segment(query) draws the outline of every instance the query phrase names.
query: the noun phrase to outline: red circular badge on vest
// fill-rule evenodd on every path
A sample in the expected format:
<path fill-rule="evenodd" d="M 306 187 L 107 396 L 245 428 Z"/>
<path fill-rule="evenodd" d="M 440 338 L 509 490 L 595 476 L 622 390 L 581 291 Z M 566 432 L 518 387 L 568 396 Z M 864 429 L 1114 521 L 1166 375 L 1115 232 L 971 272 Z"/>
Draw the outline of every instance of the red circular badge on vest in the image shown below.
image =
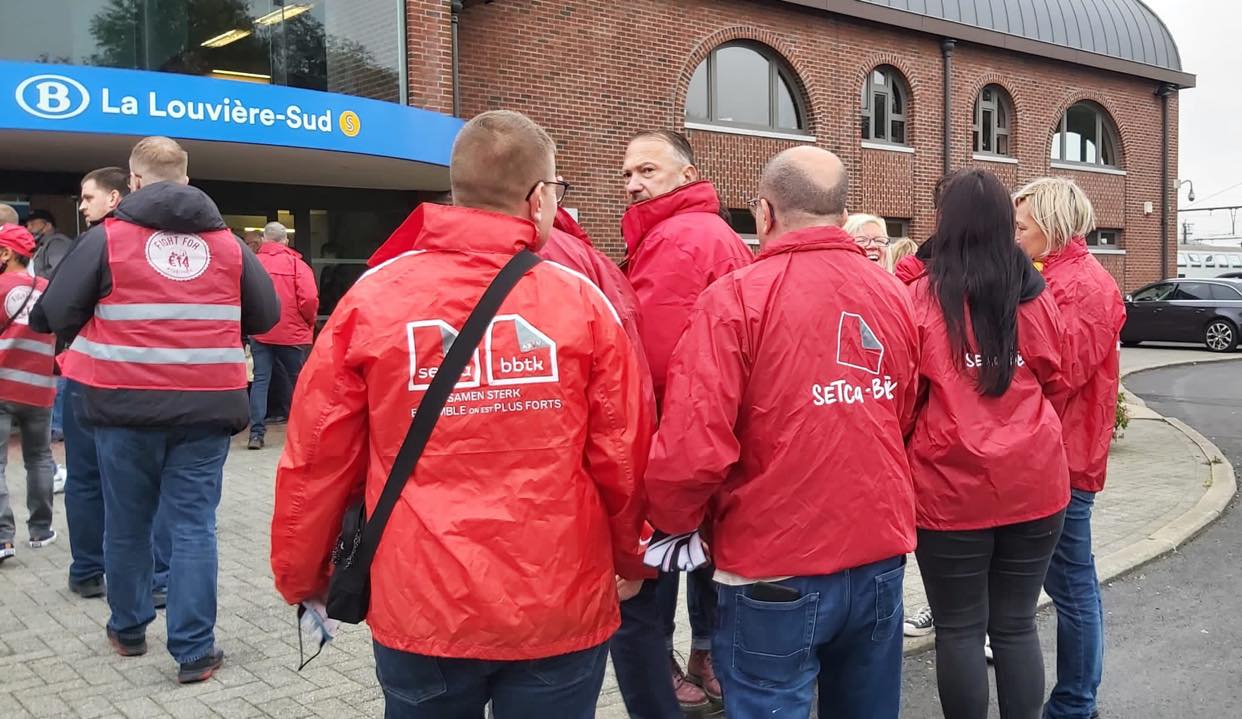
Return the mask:
<path fill-rule="evenodd" d="M 13 324 L 28 325 L 30 312 L 42 293 L 35 289 L 31 298 L 32 289 L 28 286 L 19 286 L 12 288 L 4 297 L 4 309 L 6 316 L 14 318 Z"/>
<path fill-rule="evenodd" d="M 160 231 L 151 235 L 146 244 L 145 255 L 148 262 L 157 272 L 169 279 L 177 281 L 186 281 L 196 279 L 204 273 L 210 264 L 210 249 L 208 243 L 198 235 Z"/>

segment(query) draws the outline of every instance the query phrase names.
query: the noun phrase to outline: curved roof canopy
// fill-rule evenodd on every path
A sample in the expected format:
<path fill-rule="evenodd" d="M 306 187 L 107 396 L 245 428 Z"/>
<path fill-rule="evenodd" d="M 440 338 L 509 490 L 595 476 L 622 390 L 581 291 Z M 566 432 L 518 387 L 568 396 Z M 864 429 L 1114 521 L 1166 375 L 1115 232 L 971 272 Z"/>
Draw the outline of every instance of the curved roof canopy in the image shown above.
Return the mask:
<path fill-rule="evenodd" d="M 1177 45 L 1163 21 L 1140 0 L 786 0 L 803 5 L 970 42 L 994 46 L 1154 79 L 1185 87 L 1194 86 L 1194 76 L 1183 72 Z"/>

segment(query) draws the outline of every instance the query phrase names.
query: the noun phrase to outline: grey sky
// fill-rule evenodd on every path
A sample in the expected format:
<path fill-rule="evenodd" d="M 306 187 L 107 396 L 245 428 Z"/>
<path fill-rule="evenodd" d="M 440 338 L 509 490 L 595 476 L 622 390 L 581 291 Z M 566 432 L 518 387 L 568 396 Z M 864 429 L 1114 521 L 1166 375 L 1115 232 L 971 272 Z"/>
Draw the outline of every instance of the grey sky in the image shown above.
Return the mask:
<path fill-rule="evenodd" d="M 1197 75 L 1197 86 L 1180 94 L 1180 178 L 1193 180 L 1197 202 L 1187 202 L 1185 187 L 1180 194 L 1180 207 L 1212 207 L 1226 205 L 1242 205 L 1242 71 L 1242 39 L 1238 36 L 1242 23 L 1242 3 L 1234 0 L 1144 0 L 1164 20 L 1177 42 L 1184 70 Z M 1179 219 L 1193 223 L 1192 236 L 1227 235 L 1231 230 L 1229 214 L 1217 212 L 1210 216 L 1205 213 L 1188 213 Z M 1238 231 L 1242 235 L 1242 213 L 1238 214 Z"/>

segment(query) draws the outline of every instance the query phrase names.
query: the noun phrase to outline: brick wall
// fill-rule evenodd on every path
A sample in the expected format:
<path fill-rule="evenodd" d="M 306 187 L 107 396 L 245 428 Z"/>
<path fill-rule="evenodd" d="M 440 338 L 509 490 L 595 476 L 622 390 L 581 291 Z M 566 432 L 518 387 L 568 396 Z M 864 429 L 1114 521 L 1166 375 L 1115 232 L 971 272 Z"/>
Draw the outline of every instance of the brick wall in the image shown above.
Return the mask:
<path fill-rule="evenodd" d="M 618 174 L 627 138 L 640 130 L 659 127 L 682 129 L 684 100 L 692 72 L 716 45 L 737 39 L 764 44 L 782 58 L 795 75 L 805 99 L 809 130 L 817 144 L 840 154 L 851 174 L 851 210 L 911 220 L 911 235 L 922 240 L 932 231 L 931 189 L 942 173 L 943 76 L 940 38 L 854 20 L 788 5 L 744 0 L 631 0 L 627 2 L 508 0 L 489 4 L 469 3 L 460 21 L 462 113 L 467 116 L 498 107 L 523 111 L 546 127 L 557 141 L 559 169 L 576 188 L 566 205 L 578 208 L 582 223 L 599 245 L 618 258 L 623 252 L 618 223 L 627 203 Z M 1125 255 L 1100 256 L 1123 288 L 1132 289 L 1160 275 L 1160 105 L 1155 82 L 961 43 L 953 52 L 952 166 L 978 165 L 993 170 L 1011 187 L 1049 173 L 1075 177 L 1095 200 L 1103 227 L 1122 230 Z M 1092 100 L 1104 106 L 1115 120 L 1123 146 L 1125 175 L 1049 169 L 1049 145 L 1060 115 L 1078 100 Z M 727 207 L 740 208 L 752 196 L 765 161 L 794 141 L 694 130 L 688 132 L 704 175 L 715 182 Z M 911 93 L 906 113 L 909 153 L 861 148 L 858 132 L 862 84 L 868 72 L 882 63 L 900 70 Z M 1011 142 L 1017 165 L 972 159 L 973 106 L 982 86 L 1000 84 L 1012 97 L 1015 109 Z M 1143 202 L 1153 202 L 1154 214 L 1144 215 Z"/>
<path fill-rule="evenodd" d="M 453 108 L 452 69 L 451 0 L 406 0 L 406 16 L 408 99 L 410 105 L 451 115 Z M 496 29 L 497 35 L 504 34 L 504 29 Z"/>

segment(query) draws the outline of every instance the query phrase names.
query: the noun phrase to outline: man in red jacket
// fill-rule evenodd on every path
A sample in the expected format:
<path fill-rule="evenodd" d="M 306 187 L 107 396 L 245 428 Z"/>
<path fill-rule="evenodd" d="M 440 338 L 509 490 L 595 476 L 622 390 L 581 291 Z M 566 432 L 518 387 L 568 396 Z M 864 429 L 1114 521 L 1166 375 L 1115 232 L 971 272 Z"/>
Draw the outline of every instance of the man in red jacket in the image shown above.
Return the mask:
<path fill-rule="evenodd" d="M 652 525 L 670 534 L 693 533 L 708 519 L 720 601 L 713 645 L 723 689 L 728 717 L 807 716 L 817 682 L 820 716 L 891 719 L 898 716 L 902 651 L 902 587 L 906 554 L 915 547 L 914 497 L 903 438 L 912 426 L 917 390 L 918 340 L 910 298 L 900 282 L 870 260 L 842 227 L 849 184 L 839 158 L 818 148 L 800 146 L 777 155 L 765 169 L 754 206 L 762 248 L 755 263 L 715 282 L 701 295 L 670 363 L 664 411 L 646 478 Z"/>
<path fill-rule="evenodd" d="M 0 436 L 4 441 L 4 453 L 0 457 L 0 563 L 14 556 L 16 528 L 4 474 L 7 463 L 7 445 L 13 424 L 19 428 L 26 471 L 29 541 L 30 548 L 40 548 L 56 540 L 57 534 L 52 527 L 54 465 L 51 452 L 49 427 L 55 390 L 53 374 L 54 338 L 51 334 L 35 332 L 29 325 L 29 313 L 47 285 L 47 280 L 30 275 L 27 269 L 36 248 L 34 237 L 22 226 L 4 223 L 0 228 Z"/>
<path fill-rule="evenodd" d="M 627 247 L 626 270 L 638 300 L 644 348 L 652 375 L 657 406 L 662 403 L 669 359 L 700 293 L 715 280 L 752 261 L 752 252 L 720 216 L 720 200 L 712 183 L 701 178 L 691 146 L 685 137 L 673 131 L 660 130 L 640 133 L 628 144 L 622 171 L 631 205 L 623 217 L 622 230 Z M 688 576 L 687 593 L 692 636 L 691 653 L 685 675 L 672 653 L 679 576 L 667 573 L 626 607 L 626 623 L 614 644 L 613 658 L 622 692 L 630 713 L 643 717 L 677 717 L 680 710 L 700 710 L 721 697 L 712 662 L 710 634 L 714 619 L 715 594 L 709 567 Z M 678 706 L 674 708 L 656 671 L 658 665 L 637 628 L 644 625 L 662 628 Z M 647 612 L 659 612 L 658 617 L 646 617 Z"/>
<path fill-rule="evenodd" d="M 481 715 L 490 699 L 497 717 L 592 718 L 605 670 L 607 642 L 619 624 L 618 604 L 645 574 L 639 539 L 646 510 L 640 482 L 649 451 L 651 418 L 642 401 L 641 369 L 615 311 L 595 285 L 552 261 L 531 268 L 508 296 L 448 402 L 383 532 L 372 566 L 369 614 L 379 679 L 391 715 L 417 719 Z M 271 559 L 277 588 L 291 604 L 324 595 L 328 580 L 329 560 L 347 505 L 361 495 L 372 512 L 415 411 L 456 333 L 502 267 L 521 249 L 537 250 L 547 239 L 565 184 L 556 179 L 554 147 L 544 130 L 520 114 L 496 110 L 467 122 L 452 148 L 450 171 L 455 207 L 421 204 L 377 254 L 392 257 L 361 277 L 338 304 L 313 348 L 297 390 L 284 454 L 278 467 Z"/>
<path fill-rule="evenodd" d="M 268 332 L 251 338 L 250 344 L 254 365 L 254 377 L 250 394 L 250 433 L 248 449 L 261 449 L 264 445 L 269 390 L 275 366 L 280 365 L 290 387 L 295 386 L 313 336 L 313 329 L 319 305 L 318 291 L 313 272 L 300 253 L 289 247 L 288 230 L 280 222 L 270 222 L 264 228 L 264 241 L 256 256 L 271 278 L 281 304 L 281 320 Z"/>

